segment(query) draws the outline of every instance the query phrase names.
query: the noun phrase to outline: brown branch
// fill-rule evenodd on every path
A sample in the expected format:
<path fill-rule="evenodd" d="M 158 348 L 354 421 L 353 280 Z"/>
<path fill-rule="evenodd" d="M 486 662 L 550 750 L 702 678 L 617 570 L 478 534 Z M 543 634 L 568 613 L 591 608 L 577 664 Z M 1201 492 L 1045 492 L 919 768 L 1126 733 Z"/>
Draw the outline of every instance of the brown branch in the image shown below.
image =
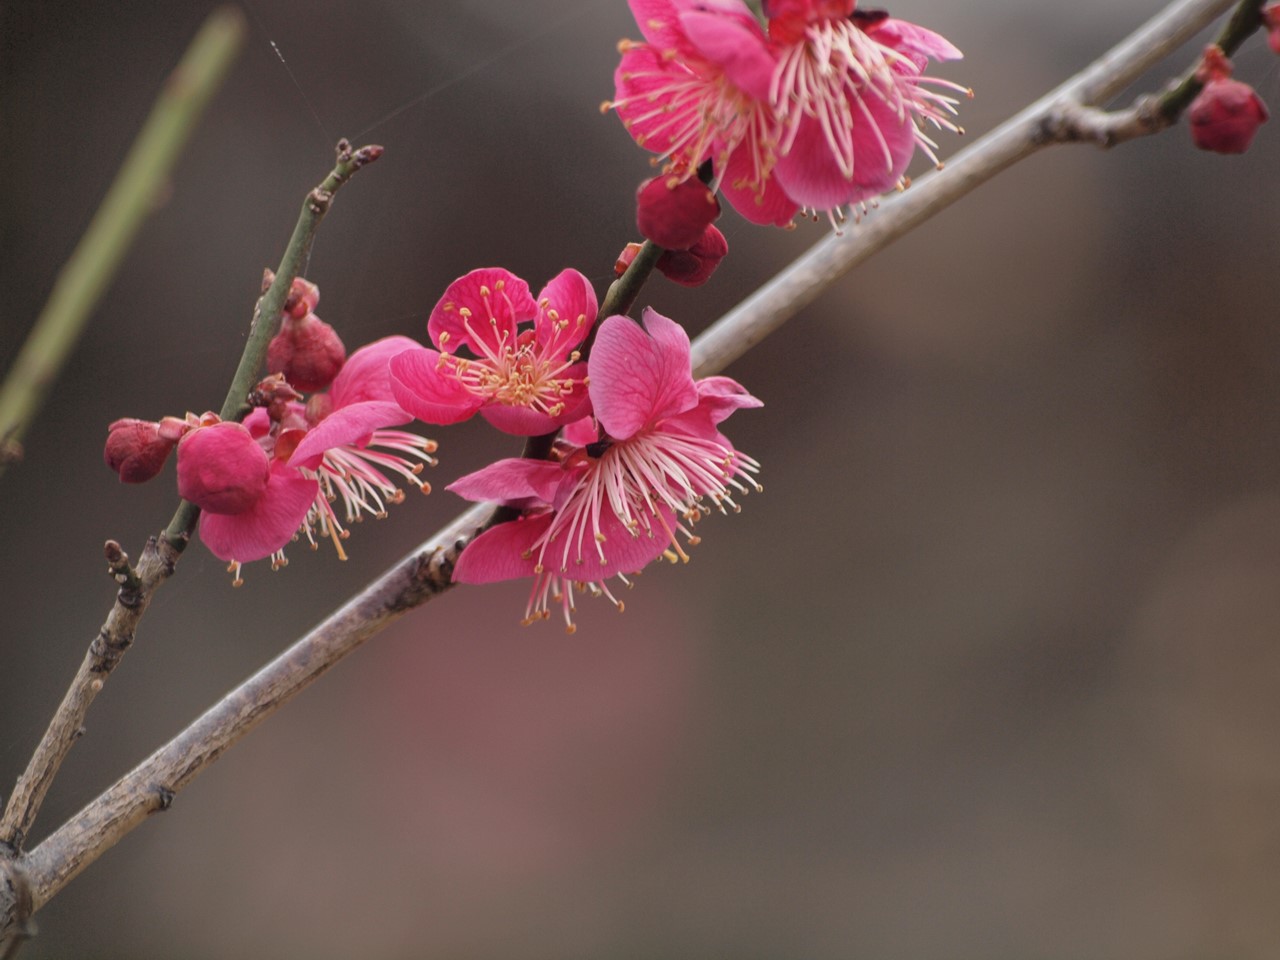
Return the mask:
<path fill-rule="evenodd" d="M 167 809 L 178 792 L 236 741 L 362 643 L 403 614 L 451 588 L 452 568 L 463 545 L 483 526 L 493 508 L 482 504 L 466 512 L 420 549 L 394 566 L 297 642 L 222 699 L 168 744 L 164 745 L 23 859 L 31 884 L 31 897 L 37 910 L 78 873 L 149 816 Z"/>

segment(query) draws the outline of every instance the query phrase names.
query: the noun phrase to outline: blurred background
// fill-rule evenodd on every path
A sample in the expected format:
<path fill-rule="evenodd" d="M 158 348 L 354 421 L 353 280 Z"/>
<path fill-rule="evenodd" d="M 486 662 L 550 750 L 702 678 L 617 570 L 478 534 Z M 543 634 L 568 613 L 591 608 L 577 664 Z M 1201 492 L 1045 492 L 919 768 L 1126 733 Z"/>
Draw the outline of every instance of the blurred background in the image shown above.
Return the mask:
<path fill-rule="evenodd" d="M 709 519 L 691 565 L 646 571 L 621 616 L 605 603 L 583 603 L 571 638 L 553 622 L 520 629 L 527 583 L 460 589 L 399 621 L 264 725 L 46 907 L 25 958 L 642 958 L 1253 958 L 1280 954 L 1280 327 L 1276 324 L 1279 122 L 1238 159 L 1195 152 L 1183 128 L 1113 151 L 1059 147 L 1002 176 L 843 280 L 729 371 L 767 403 L 728 424 L 735 444 L 762 461 L 765 490 L 734 517 Z M 386 157 L 343 191 L 320 233 L 308 275 L 323 291 L 318 312 L 352 346 L 392 333 L 424 337 L 427 314 L 449 281 L 476 266 L 503 265 L 538 287 L 566 265 L 585 271 L 602 294 L 632 226 L 632 189 L 650 168 L 617 122 L 596 109 L 611 93 L 618 38 L 639 35 L 622 0 L 370 0 L 364 3 L 251 0 L 249 41 L 28 440 L 26 459 L 0 480 L 5 568 L 0 646 L 0 794 L 14 782 L 112 600 L 100 545 L 110 536 L 135 556 L 176 505 L 172 468 L 146 487 L 123 487 L 100 460 L 109 421 L 218 408 L 240 350 L 263 268 L 277 263 L 305 192 L 328 171 L 337 137 L 386 144 Z M 7 367 L 171 68 L 211 6 L 189 2 L 18 2 L 0 5 L 0 120 L 9 146 L 0 193 L 0 363 Z M 95 708 L 37 824 L 37 840 L 464 506 L 443 485 L 519 444 L 474 424 L 432 431 L 442 445 L 435 492 L 354 531 L 347 563 L 294 546 L 286 571 L 254 564 L 239 591 L 203 546 L 190 549 Z M 944 32 L 969 58 L 938 72 L 977 90 L 962 119 L 975 137 L 1091 60 L 1163 5 L 1157 0 L 1082 3 L 906 0 L 893 13 Z M 789 233 L 752 228 L 730 211 L 720 221 L 733 250 L 710 285 L 690 292 L 655 279 L 641 297 L 696 333 L 828 231 L 813 223 Z M 1280 62 L 1258 37 L 1237 57 L 1237 76 L 1280 105 Z M 1188 49 L 1150 82 L 1190 63 Z"/>

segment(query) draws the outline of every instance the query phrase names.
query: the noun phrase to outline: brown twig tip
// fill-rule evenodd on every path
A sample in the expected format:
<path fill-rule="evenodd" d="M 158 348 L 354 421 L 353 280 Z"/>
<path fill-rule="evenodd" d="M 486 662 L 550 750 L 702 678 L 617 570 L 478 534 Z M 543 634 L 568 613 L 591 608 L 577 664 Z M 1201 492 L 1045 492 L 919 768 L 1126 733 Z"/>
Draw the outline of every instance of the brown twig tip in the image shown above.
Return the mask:
<path fill-rule="evenodd" d="M 122 588 L 122 592 L 129 591 L 134 595 L 140 587 L 140 579 L 136 570 L 130 565 L 128 555 L 124 552 L 119 543 L 113 540 L 108 540 L 104 545 L 104 553 L 108 563 L 108 572 Z"/>
<path fill-rule="evenodd" d="M 364 166 L 377 160 L 383 155 L 385 148 L 381 145 L 368 145 L 357 150 L 352 158 L 352 162 L 358 167 Z"/>

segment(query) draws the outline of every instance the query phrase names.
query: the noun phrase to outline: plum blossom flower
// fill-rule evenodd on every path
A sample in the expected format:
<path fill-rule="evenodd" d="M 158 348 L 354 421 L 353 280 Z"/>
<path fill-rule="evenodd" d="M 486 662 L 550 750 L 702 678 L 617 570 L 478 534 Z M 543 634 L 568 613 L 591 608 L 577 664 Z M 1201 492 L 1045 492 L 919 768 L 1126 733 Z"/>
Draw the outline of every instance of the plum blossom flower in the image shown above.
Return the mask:
<path fill-rule="evenodd" d="M 863 205 L 883 192 L 905 185 L 904 172 L 917 147 L 938 162 L 924 125 L 956 131 L 954 93 L 969 92 L 955 84 L 923 75 L 929 60 L 958 59 L 962 54 L 938 33 L 885 15 L 855 10 L 855 0 L 775 0 L 764 4 L 768 30 L 762 28 L 741 0 L 629 0 L 646 42 L 621 44 L 622 60 L 615 75 L 616 97 L 612 105 L 637 143 L 655 153 L 674 173 L 687 178 L 708 158 L 714 161 L 716 184 L 742 216 L 755 223 L 787 225 L 798 209 L 825 210 L 837 221 L 843 207 Z"/>
<path fill-rule="evenodd" d="M 428 319 L 428 333 L 437 350 L 417 348 L 391 360 L 393 396 L 404 409 L 427 423 L 450 424 L 464 421 L 477 412 L 501 431 L 523 436 L 545 434 L 587 414 L 589 407 L 585 364 L 578 349 L 594 325 L 598 303 L 588 280 L 576 270 L 566 269 L 546 285 L 535 300 L 524 280 L 499 267 L 473 270 L 450 285 Z M 463 356 L 454 351 L 465 348 L 472 356 Z"/>
<path fill-rule="evenodd" d="M 518 519 L 497 525 L 477 538 L 461 554 L 452 576 L 456 582 L 483 583 L 528 576 L 534 580 L 524 622 L 548 618 L 552 604 L 560 605 L 568 630 L 572 633 L 575 589 L 605 596 L 621 610 L 623 605 L 605 582 L 614 576 L 629 586 L 628 577 L 659 557 L 689 560 L 679 538 L 698 543 L 690 527 L 712 510 L 739 509 L 735 497 L 760 488 L 754 478 L 758 463 L 735 449 L 718 427 L 736 409 L 762 404 L 727 377 L 692 379 L 689 340 L 681 326 L 650 309 L 645 311 L 643 329 L 628 318 L 614 315 L 601 323 L 588 365 L 594 416 L 571 424 L 555 452 L 557 460 L 506 459 L 458 480 L 449 489 L 470 500 L 499 502 L 523 511 Z"/>
<path fill-rule="evenodd" d="M 199 536 L 214 554 L 227 562 L 238 586 L 242 564 L 269 557 L 274 568 L 287 564 L 283 548 L 300 533 L 315 548 L 321 538 L 331 540 L 341 560 L 347 558 L 341 542 L 350 535 L 345 526 L 366 516 L 385 517 L 387 505 L 403 502 L 404 494 L 396 482 L 428 493 L 431 486 L 419 478 L 425 464 L 434 464 L 435 441 L 395 428 L 413 419 L 392 398 L 389 364 L 391 357 L 422 348 L 407 337 L 393 336 L 369 344 L 351 355 L 326 394 L 314 394 L 306 404 L 278 375 L 263 382 L 255 392 L 261 404 L 240 424 L 218 421 L 212 414 L 183 437 L 178 446 L 180 493 L 202 507 Z"/>

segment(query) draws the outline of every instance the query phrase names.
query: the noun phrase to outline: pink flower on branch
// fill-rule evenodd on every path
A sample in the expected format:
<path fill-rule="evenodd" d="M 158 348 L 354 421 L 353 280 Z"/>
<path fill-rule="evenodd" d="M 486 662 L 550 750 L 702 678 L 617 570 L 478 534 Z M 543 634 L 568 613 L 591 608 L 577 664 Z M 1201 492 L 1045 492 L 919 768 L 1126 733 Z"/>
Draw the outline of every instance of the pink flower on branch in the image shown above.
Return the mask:
<path fill-rule="evenodd" d="M 525 623 L 548 617 L 552 603 L 561 606 L 568 630 L 573 631 L 574 588 L 605 596 L 621 610 L 622 606 L 605 582 L 615 576 L 629 586 L 628 577 L 659 557 L 689 560 L 679 538 L 699 542 L 690 527 L 711 510 L 739 509 L 735 496 L 760 488 L 754 478 L 759 464 L 735 449 L 718 427 L 735 409 L 761 405 L 739 385 L 725 376 L 696 381 L 691 376 L 689 339 L 679 324 L 646 309 L 643 329 L 625 316 L 610 317 L 602 323 L 589 360 L 591 398 L 596 416 L 570 425 L 553 461 L 506 459 L 456 481 L 449 489 L 470 500 L 499 502 L 522 510 L 522 517 L 487 530 L 464 550 L 452 575 L 457 582 L 484 583 L 527 576 L 534 577 Z"/>
<path fill-rule="evenodd" d="M 241 564 L 270 557 L 275 568 L 285 564 L 284 547 L 301 532 L 315 548 L 320 539 L 331 539 L 341 559 L 347 558 L 341 542 L 349 536 L 345 526 L 366 516 L 385 517 L 387 505 L 404 501 L 400 483 L 429 493 L 431 487 L 419 478 L 424 464 L 434 464 L 435 442 L 407 431 L 392 429 L 413 419 L 392 398 L 389 365 L 391 357 L 422 348 L 407 337 L 389 337 L 357 350 L 347 361 L 327 394 L 314 394 L 305 405 L 296 401 L 299 396 L 278 375 L 263 382 L 256 392 L 260 404 L 242 424 L 220 421 L 210 413 L 189 430 L 178 445 L 179 492 L 202 508 L 200 538 L 216 556 L 228 562 L 238 585 Z"/>
<path fill-rule="evenodd" d="M 630 0 L 646 43 L 623 43 L 613 106 L 638 144 L 654 152 L 673 172 L 687 178 L 708 158 L 714 161 L 716 184 L 741 215 L 755 223 L 787 225 L 799 208 L 830 211 L 835 220 L 844 206 L 863 204 L 885 191 L 905 185 L 904 172 L 917 147 L 937 162 L 925 125 L 954 131 L 955 93 L 969 93 L 958 85 L 923 75 L 929 59 L 957 59 L 961 53 L 939 34 L 883 14 L 856 12 L 854 0 L 778 0 L 764 3 L 768 30 L 762 28 L 741 0 Z"/>
<path fill-rule="evenodd" d="M 588 280 L 576 270 L 564 269 L 534 299 L 526 282 L 500 267 L 474 270 L 451 284 L 432 312 L 427 328 L 436 350 L 419 348 L 397 357 L 391 362 L 394 396 L 403 408 L 427 423 L 450 424 L 464 421 L 477 412 L 503 432 L 524 436 L 547 434 L 589 412 L 585 365 L 578 350 L 596 320 L 597 300 Z M 467 350 L 469 357 L 455 351 Z"/>

